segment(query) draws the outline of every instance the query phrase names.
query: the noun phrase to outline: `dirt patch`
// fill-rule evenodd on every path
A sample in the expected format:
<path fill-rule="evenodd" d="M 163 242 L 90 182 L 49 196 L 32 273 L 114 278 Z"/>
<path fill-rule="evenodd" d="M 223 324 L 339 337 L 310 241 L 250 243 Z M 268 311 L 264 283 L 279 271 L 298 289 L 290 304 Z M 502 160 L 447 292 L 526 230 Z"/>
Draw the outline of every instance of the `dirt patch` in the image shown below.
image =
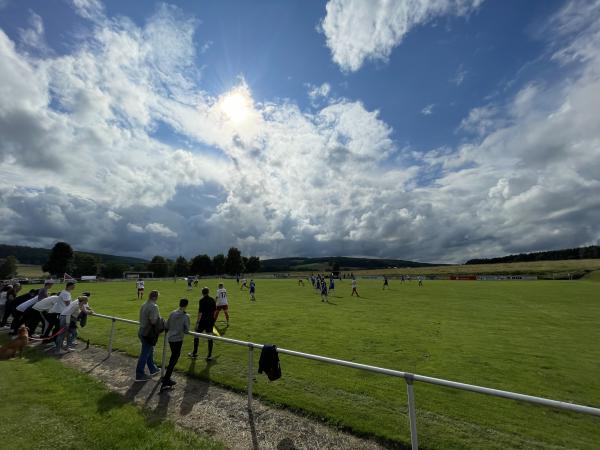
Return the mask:
<path fill-rule="evenodd" d="M 91 347 L 64 355 L 60 358 L 66 365 L 77 369 L 103 382 L 109 389 L 122 395 L 125 399 L 141 406 L 156 420 L 168 419 L 181 426 L 208 435 L 233 449 L 275 449 L 279 450 L 306 449 L 376 449 L 389 448 L 378 442 L 358 437 L 293 412 L 271 406 L 254 398 L 252 412 L 247 410 L 247 397 L 199 379 L 176 373 L 177 386 L 172 390 L 160 392 L 159 377 L 144 383 L 133 383 L 136 359 L 115 351 L 108 360 L 105 348 Z M 203 360 L 196 364 L 206 364 Z"/>

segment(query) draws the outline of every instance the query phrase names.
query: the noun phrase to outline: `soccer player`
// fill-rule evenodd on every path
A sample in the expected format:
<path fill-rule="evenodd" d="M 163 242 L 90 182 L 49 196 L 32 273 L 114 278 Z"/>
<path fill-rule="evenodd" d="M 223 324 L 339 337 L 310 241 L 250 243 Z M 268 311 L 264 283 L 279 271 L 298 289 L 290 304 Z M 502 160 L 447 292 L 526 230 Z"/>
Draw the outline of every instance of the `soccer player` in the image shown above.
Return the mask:
<path fill-rule="evenodd" d="M 316 279 L 315 285 L 315 289 L 316 293 L 320 293 L 321 291 L 321 281 L 320 276 L 317 276 Z"/>
<path fill-rule="evenodd" d="M 352 278 L 352 284 L 351 282 L 352 287 L 352 291 L 351 295 L 352 297 L 355 293 L 357 297 L 361 297 L 360 296 L 357 290 L 357 282 L 355 278 Z"/>
<path fill-rule="evenodd" d="M 187 289 L 188 291 L 193 289 L 192 286 L 193 278 L 190 276 L 188 276 L 187 279 Z"/>
<path fill-rule="evenodd" d="M 335 290 L 334 277 L 333 275 L 330 276 L 329 285 L 329 290 L 330 292 Z"/>
<path fill-rule="evenodd" d="M 327 284 L 323 281 L 321 284 L 321 298 L 322 302 L 328 302 L 328 295 Z"/>
<path fill-rule="evenodd" d="M 299 286 L 303 286 L 304 288 L 304 283 L 302 278 L 299 278 L 298 280 L 298 284 Z"/>
<path fill-rule="evenodd" d="M 389 290 L 389 285 L 387 276 L 384 275 L 384 279 L 383 288 L 381 289 L 385 290 L 387 287 Z"/>
<path fill-rule="evenodd" d="M 216 304 L 215 299 L 209 296 L 209 288 L 205 286 L 202 290 L 203 297 L 200 299 L 199 304 L 198 316 L 196 324 L 195 331 L 199 333 L 213 334 L 213 330 L 215 322 L 215 318 Z M 199 338 L 195 337 L 194 340 L 194 346 L 193 351 L 187 354 L 192 358 L 197 358 L 198 352 Z M 208 343 L 208 354 L 205 360 L 208 362 L 212 360 L 213 340 L 209 338 Z"/>
<path fill-rule="evenodd" d="M 423 276 L 419 275 L 418 278 L 418 285 L 419 287 L 423 286 Z"/>
<path fill-rule="evenodd" d="M 250 286 L 249 290 L 250 298 L 251 301 L 255 301 L 255 283 L 252 278 L 250 281 Z"/>
<path fill-rule="evenodd" d="M 214 319 L 216 323 L 218 317 L 221 310 L 223 310 L 226 318 L 226 325 L 229 326 L 228 300 L 227 296 L 227 292 L 224 287 L 223 283 L 219 283 L 216 295 L 217 299 L 216 300 L 216 310 Z"/>
<path fill-rule="evenodd" d="M 137 289 L 137 299 L 139 300 L 143 300 L 144 290 L 144 281 L 140 278 L 139 277 L 136 283 Z"/>
<path fill-rule="evenodd" d="M 240 290 L 244 289 L 245 287 L 247 290 L 247 282 L 246 278 L 243 278 L 241 281 Z"/>

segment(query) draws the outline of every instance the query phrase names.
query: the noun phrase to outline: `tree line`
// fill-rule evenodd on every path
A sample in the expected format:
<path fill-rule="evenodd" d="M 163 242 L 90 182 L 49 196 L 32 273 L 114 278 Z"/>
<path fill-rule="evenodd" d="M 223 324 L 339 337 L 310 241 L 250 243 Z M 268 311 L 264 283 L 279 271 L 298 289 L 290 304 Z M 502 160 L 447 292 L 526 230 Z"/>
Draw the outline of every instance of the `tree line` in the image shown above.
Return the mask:
<path fill-rule="evenodd" d="M 202 276 L 227 274 L 232 275 L 258 272 L 260 268 L 260 258 L 256 256 L 243 256 L 240 250 L 234 247 L 230 248 L 227 255 L 219 254 L 212 257 L 206 254 L 197 255 L 188 260 L 181 255 L 174 260 L 158 255 L 154 256 L 150 262 L 136 262 L 132 265 L 116 261 L 103 262 L 97 255 L 80 252 L 75 252 L 67 242 L 57 242 L 50 251 L 47 259 L 42 266 L 43 271 L 55 276 L 62 277 L 65 272 L 74 277 L 80 277 L 84 275 L 98 275 L 105 278 L 121 278 L 125 271 L 152 271 L 155 277 L 198 275 Z M 7 279 L 15 276 L 17 271 L 17 260 L 13 255 L 0 260 L 0 279 Z"/>
<path fill-rule="evenodd" d="M 551 260 L 591 259 L 596 259 L 600 258 L 600 246 L 597 245 L 591 246 L 550 251 L 528 253 L 514 254 L 502 257 L 483 259 L 472 259 L 466 262 L 466 264 L 490 264 L 501 263 L 524 262 Z"/>

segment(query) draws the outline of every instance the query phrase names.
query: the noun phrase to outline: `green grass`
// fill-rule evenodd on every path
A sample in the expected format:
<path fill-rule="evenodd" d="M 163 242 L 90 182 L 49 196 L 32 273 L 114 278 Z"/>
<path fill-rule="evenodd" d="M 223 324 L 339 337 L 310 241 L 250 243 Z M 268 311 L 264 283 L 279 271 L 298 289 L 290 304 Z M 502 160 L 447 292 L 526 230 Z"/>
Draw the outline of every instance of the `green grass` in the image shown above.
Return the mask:
<path fill-rule="evenodd" d="M 21 277 L 32 278 L 40 278 L 48 275 L 46 272 L 45 274 L 40 265 L 17 264 L 17 276 Z"/>
<path fill-rule="evenodd" d="M 580 259 L 578 260 L 567 260 L 545 261 L 522 262 L 491 264 L 457 265 L 423 267 L 409 268 L 361 270 L 355 270 L 354 273 L 360 275 L 399 275 L 403 274 L 408 275 L 427 275 L 436 276 L 463 275 L 483 275 L 487 274 L 508 275 L 518 275 L 529 274 L 538 275 L 551 280 L 555 275 L 557 279 L 562 278 L 567 279 L 569 274 L 573 275 L 580 274 L 595 270 L 600 270 L 600 259 Z"/>
<path fill-rule="evenodd" d="M 192 432 L 175 428 L 170 422 L 157 419 L 147 415 L 118 395 L 109 391 L 98 382 L 85 375 L 64 366 L 57 359 L 45 357 L 30 349 L 22 360 L 0 361 L 0 390 L 2 397 L 0 404 L 0 433 L 3 449 L 128 449 L 220 449 L 224 447 L 207 439 L 202 438 Z"/>
<path fill-rule="evenodd" d="M 310 287 L 298 287 L 295 280 L 257 280 L 257 303 L 249 303 L 246 291 L 240 292 L 234 281 L 224 280 L 230 294 L 231 324 L 226 336 L 395 369 L 600 407 L 600 302 L 596 283 L 584 281 L 493 282 L 426 282 L 422 289 L 415 283 L 391 282 L 392 290 L 381 292 L 381 281 L 358 281 L 362 299 L 350 298 L 349 281 L 337 282 L 337 297 L 331 297 L 331 304 L 323 304 Z M 417 383 L 415 387 L 420 443 L 425 448 L 546 448 L 553 446 L 572 448 L 600 448 L 600 419 Z M 260 374 L 253 391 L 265 399 L 305 411 L 352 430 L 404 443 L 409 442 L 405 384 L 403 380 L 281 355 L 283 378 L 271 384 Z M 207 367 L 202 359 L 192 365 L 184 356 L 177 368 L 241 390 L 246 386 L 247 348 L 215 343 L 216 362 Z M 81 285 L 76 291 L 92 290 L 91 305 L 98 311 L 137 320 L 139 307 L 133 281 Z M 196 312 L 199 289 L 187 293 L 184 282 L 148 282 L 145 289 L 158 289 L 161 293 L 159 304 L 163 315 L 174 309 L 182 295 L 193 299 L 189 312 Z M 134 355 L 140 350 L 134 325 L 118 324 L 114 347 Z M 92 318 L 81 336 L 104 346 L 107 342 L 110 321 Z M 202 280 L 214 291 L 218 280 Z M 192 339 L 186 339 L 183 356 L 191 349 Z"/>

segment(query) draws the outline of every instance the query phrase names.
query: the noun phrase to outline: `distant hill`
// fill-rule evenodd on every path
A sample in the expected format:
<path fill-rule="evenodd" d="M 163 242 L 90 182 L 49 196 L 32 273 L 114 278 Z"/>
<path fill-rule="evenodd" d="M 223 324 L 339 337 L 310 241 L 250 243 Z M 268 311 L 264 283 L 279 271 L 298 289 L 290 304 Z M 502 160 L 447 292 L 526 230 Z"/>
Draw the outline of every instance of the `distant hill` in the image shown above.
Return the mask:
<path fill-rule="evenodd" d="M 16 257 L 20 264 L 42 265 L 46 262 L 50 253 L 50 249 L 30 247 L 26 246 L 17 246 L 0 244 L 0 259 L 11 255 Z M 104 263 L 113 263 L 128 264 L 147 263 L 148 261 L 143 259 L 131 257 L 120 256 L 75 250 L 76 253 L 82 253 L 89 254 L 98 258 Z"/>
<path fill-rule="evenodd" d="M 282 258 L 261 260 L 261 272 L 309 271 L 317 271 L 332 270 L 333 266 L 337 263 L 342 271 L 355 270 L 393 268 L 412 267 L 428 267 L 440 264 L 433 264 L 410 261 L 390 259 L 355 258 L 351 257 L 321 257 L 317 258 L 299 257 L 291 257 L 289 258 Z"/>
<path fill-rule="evenodd" d="M 600 245 L 575 248 L 549 251 L 528 253 L 515 254 L 506 256 L 486 259 L 472 259 L 466 262 L 466 264 L 492 264 L 503 263 L 522 262 L 545 261 L 565 260 L 584 259 L 596 259 L 600 258 Z"/>

